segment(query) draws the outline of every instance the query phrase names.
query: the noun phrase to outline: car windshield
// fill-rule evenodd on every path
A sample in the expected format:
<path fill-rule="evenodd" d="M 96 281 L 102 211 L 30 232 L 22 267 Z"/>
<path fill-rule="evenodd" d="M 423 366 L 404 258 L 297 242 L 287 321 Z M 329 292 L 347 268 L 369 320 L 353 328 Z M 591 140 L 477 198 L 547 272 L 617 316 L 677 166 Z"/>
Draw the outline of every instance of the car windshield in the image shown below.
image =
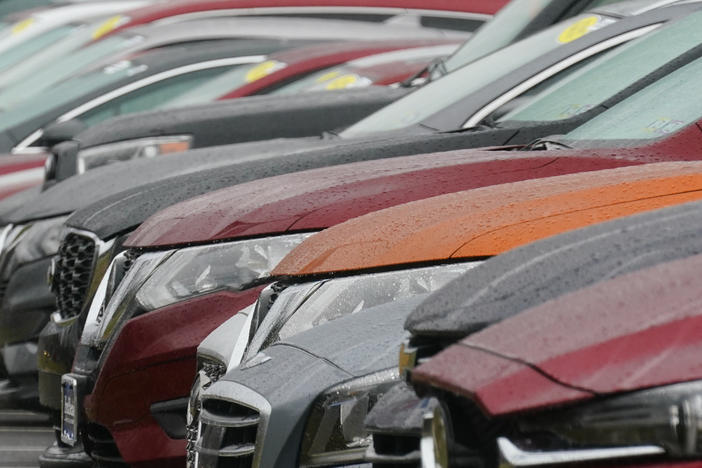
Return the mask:
<path fill-rule="evenodd" d="M 162 106 L 164 108 L 173 108 L 213 101 L 243 86 L 253 82 L 285 67 L 284 63 L 273 60 L 268 60 L 263 62 L 247 65 L 238 66 L 231 70 L 205 82 Z"/>
<path fill-rule="evenodd" d="M 651 140 L 664 137 L 702 118 L 702 99 L 699 90 L 699 78 L 702 74 L 702 59 L 697 59 L 654 83 L 591 120 L 572 131 L 562 138 L 567 141 L 580 141 L 589 142 L 619 140 L 623 142 L 630 140 L 639 145 L 641 140 Z"/>
<path fill-rule="evenodd" d="M 0 93 L 0 109 L 6 111 L 21 103 L 23 108 L 18 110 L 33 113 L 32 109 L 25 109 L 29 104 L 28 96 L 35 96 L 30 100 L 35 103 L 39 95 L 43 96 L 42 92 L 53 86 L 57 85 L 62 81 L 87 66 L 133 46 L 145 39 L 141 36 L 123 35 L 115 35 L 103 39 L 86 47 L 82 48 L 43 68 L 41 73 L 34 74 L 3 89 Z M 4 121 L 7 116 L 3 115 L 2 127 L 7 128 Z M 60 86 L 67 86 L 63 82 Z"/>
<path fill-rule="evenodd" d="M 102 87 L 118 82 L 126 77 L 134 76 L 147 70 L 146 65 L 136 64 L 127 60 L 123 60 L 114 64 L 74 76 L 61 82 L 45 92 L 35 94 L 14 108 L 0 114 L 0 130 L 5 130 L 15 125 L 37 117 L 50 110 L 66 104 L 83 95 L 93 92 Z"/>
<path fill-rule="evenodd" d="M 638 80 L 682 54 L 702 43 L 702 30 L 699 26 L 702 19 L 702 12 L 698 12 L 672 24 L 606 53 L 585 66 L 553 84 L 538 94 L 524 105 L 501 117 L 498 121 L 554 121 L 568 118 L 593 108 Z"/>
<path fill-rule="evenodd" d="M 508 45 L 520 37 L 529 24 L 550 5 L 565 0 L 513 0 L 500 10 L 492 21 L 488 22 L 477 31 L 475 35 L 442 64 L 444 73 L 449 73 L 454 71 L 466 64 Z M 623 0 L 594 0 L 583 6 L 582 10 L 622 1 Z"/>
<path fill-rule="evenodd" d="M 0 54 L 0 70 L 4 70 L 20 62 L 28 57 L 41 51 L 66 37 L 82 27 L 78 25 L 64 25 L 50 30 L 22 42 L 14 46 L 8 50 Z"/>
<path fill-rule="evenodd" d="M 103 18 L 90 24 L 77 24 L 69 26 L 61 26 L 20 44 L 9 51 L 0 54 L 0 87 L 5 87 L 32 74 L 37 70 L 44 72 L 48 64 L 61 62 L 69 55 L 109 31 L 108 27 L 115 27 L 121 24 L 125 17 L 118 15 L 107 19 Z"/>
<path fill-rule="evenodd" d="M 467 65 L 458 70 L 430 83 L 366 118 L 342 132 L 341 136 L 345 138 L 353 138 L 361 135 L 395 130 L 417 124 L 453 104 L 504 76 L 516 70 L 557 47 L 581 37 L 589 32 L 614 22 L 613 18 L 589 14 L 575 17 L 553 26 L 526 39 L 513 44 Z"/>

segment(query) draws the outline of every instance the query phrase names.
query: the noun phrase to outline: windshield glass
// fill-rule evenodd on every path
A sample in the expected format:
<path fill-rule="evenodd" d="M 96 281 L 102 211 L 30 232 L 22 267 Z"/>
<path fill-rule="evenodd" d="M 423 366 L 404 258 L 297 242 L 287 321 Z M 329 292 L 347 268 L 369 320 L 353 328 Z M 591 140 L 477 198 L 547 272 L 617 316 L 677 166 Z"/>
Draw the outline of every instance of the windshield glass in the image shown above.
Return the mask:
<path fill-rule="evenodd" d="M 616 20 L 598 15 L 581 15 L 561 23 L 471 63 L 458 70 L 428 84 L 366 118 L 344 131 L 341 136 L 347 138 L 351 138 L 370 133 L 390 131 L 414 125 L 471 94 L 556 48 Z"/>
<path fill-rule="evenodd" d="M 646 140 L 664 137 L 694 122 L 702 117 L 702 96 L 699 91 L 699 78 L 702 74 L 702 59 L 698 59 L 656 82 L 567 134 L 563 139 L 588 141 L 605 140 Z"/>
<path fill-rule="evenodd" d="M 41 73 L 34 74 L 3 89 L 0 93 L 0 109 L 5 111 L 24 101 L 24 105 L 29 105 L 28 101 L 36 102 L 36 98 L 44 91 L 91 64 L 118 52 L 125 50 L 144 40 L 142 36 L 123 36 L 117 35 L 105 38 L 95 43 L 71 53 L 65 57 L 42 68 Z M 7 128 L 4 121 L 6 116 L 3 114 L 0 125 Z M 24 111 L 32 112 L 30 108 Z M 66 86 L 65 82 L 60 86 Z"/>
<path fill-rule="evenodd" d="M 527 103 L 502 117 L 499 121 L 552 121 L 569 118 L 593 108 L 618 92 L 685 52 L 702 43 L 702 29 L 699 24 L 702 19 L 702 12 L 690 15 L 686 18 L 606 53 L 597 59 L 547 88 Z"/>
<path fill-rule="evenodd" d="M 146 66 L 135 64 L 126 60 L 103 68 L 72 77 L 63 81 L 45 92 L 36 94 L 26 100 L 19 106 L 0 114 L 0 130 L 4 130 L 18 124 L 39 116 L 50 110 L 70 102 L 79 97 L 103 87 L 119 81 L 127 77 L 142 73 L 146 70 Z"/>
<path fill-rule="evenodd" d="M 24 59 L 52 45 L 57 41 L 59 41 L 81 27 L 74 25 L 66 25 L 60 27 L 54 28 L 44 33 L 22 42 L 14 46 L 8 50 L 0 54 L 0 70 L 3 70 L 20 62 Z"/>
<path fill-rule="evenodd" d="M 493 20 L 488 22 L 483 26 L 454 54 L 443 63 L 443 72 L 450 73 L 464 65 L 508 45 L 525 33 L 525 29 L 550 6 L 565 0 L 512 0 L 495 15 Z M 577 11 L 570 13 L 574 14 L 584 10 L 618 2 L 623 0 L 594 0 L 586 4 L 577 5 Z M 572 4 L 577 2 L 567 1 Z"/>
<path fill-rule="evenodd" d="M 205 82 L 162 106 L 165 108 L 173 108 L 213 101 L 243 86 L 253 82 L 285 67 L 284 63 L 272 60 L 268 60 L 263 62 L 247 65 L 238 66 L 231 70 Z"/>
<path fill-rule="evenodd" d="M 62 62 L 68 54 L 72 53 L 91 42 L 106 31 L 106 25 L 119 26 L 127 18 L 120 16 L 114 16 L 107 20 L 101 19 L 90 24 L 82 24 L 58 28 L 17 46 L 9 52 L 0 54 L 0 68 L 2 72 L 0 76 L 0 87 L 5 87 L 23 78 L 32 74 L 37 70 L 44 72 L 48 64 Z M 26 48 L 31 43 L 38 43 L 41 47 Z M 4 66 L 5 63 L 13 66 Z"/>

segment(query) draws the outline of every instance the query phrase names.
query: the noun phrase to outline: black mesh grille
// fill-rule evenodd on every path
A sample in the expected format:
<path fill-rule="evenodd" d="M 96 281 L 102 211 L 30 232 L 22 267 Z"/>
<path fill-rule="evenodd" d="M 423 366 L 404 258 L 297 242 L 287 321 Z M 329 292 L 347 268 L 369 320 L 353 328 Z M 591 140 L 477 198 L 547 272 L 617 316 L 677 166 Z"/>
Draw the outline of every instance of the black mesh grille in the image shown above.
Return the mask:
<path fill-rule="evenodd" d="M 116 444 L 108 430 L 102 426 L 92 423 L 85 426 L 84 443 L 87 452 L 94 461 L 97 466 L 122 468 L 128 466 L 122 459 Z"/>
<path fill-rule="evenodd" d="M 418 467 L 422 464 L 419 453 L 420 447 L 420 435 L 406 435 L 373 433 L 373 448 L 374 456 L 372 460 L 374 466 L 385 468 L 400 467 L 405 468 Z"/>
<path fill-rule="evenodd" d="M 0 281 L 0 305 L 1 305 L 4 299 L 5 294 L 7 289 L 8 283 L 8 281 Z"/>
<path fill-rule="evenodd" d="M 76 316 L 80 313 L 86 298 L 87 292 L 93 272 L 94 261 L 96 254 L 96 246 L 94 241 L 89 237 L 74 233 L 68 233 L 60 245 L 57 258 L 52 288 L 57 298 L 57 306 L 63 318 Z"/>

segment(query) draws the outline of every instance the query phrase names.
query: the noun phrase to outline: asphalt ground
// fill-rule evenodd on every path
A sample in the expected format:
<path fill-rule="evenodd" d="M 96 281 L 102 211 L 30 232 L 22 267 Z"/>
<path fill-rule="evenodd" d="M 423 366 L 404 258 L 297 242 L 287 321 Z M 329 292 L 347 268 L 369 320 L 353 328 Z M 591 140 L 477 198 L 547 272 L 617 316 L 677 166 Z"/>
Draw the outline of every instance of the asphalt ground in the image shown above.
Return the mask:
<path fill-rule="evenodd" d="M 54 433 L 47 415 L 18 410 L 0 410 L 0 467 L 38 467 L 38 457 L 54 439 Z"/>

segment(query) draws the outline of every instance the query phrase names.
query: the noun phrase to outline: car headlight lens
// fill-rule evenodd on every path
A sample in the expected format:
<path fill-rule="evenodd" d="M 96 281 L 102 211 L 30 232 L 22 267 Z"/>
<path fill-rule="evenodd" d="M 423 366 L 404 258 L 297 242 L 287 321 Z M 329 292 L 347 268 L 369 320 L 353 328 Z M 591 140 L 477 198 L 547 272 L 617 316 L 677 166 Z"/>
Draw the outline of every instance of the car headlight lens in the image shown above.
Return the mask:
<path fill-rule="evenodd" d="M 362 461 L 367 447 L 370 443 L 370 435 L 365 431 L 364 421 L 367 414 L 381 396 L 399 380 L 399 373 L 393 368 L 348 381 L 332 387 L 316 399 L 312 406 L 303 437 L 300 462 L 300 466 L 323 466 Z"/>
<path fill-rule="evenodd" d="M 114 143 L 106 144 L 82 150 L 78 153 L 77 162 L 77 170 L 79 174 L 91 169 L 115 162 L 144 158 L 150 158 L 167 154 L 186 151 L 190 149 L 192 144 L 192 135 L 177 135 L 175 136 L 168 136 L 136 139 Z"/>
<path fill-rule="evenodd" d="M 345 277 L 291 286 L 279 293 L 257 330 L 247 351 L 243 365 L 259 351 L 273 343 L 330 321 L 373 307 L 397 300 L 435 291 L 468 270 L 477 266 L 479 262 L 464 263 Z"/>
<path fill-rule="evenodd" d="M 196 296 L 220 290 L 241 290 L 260 279 L 268 276 L 273 268 L 294 248 L 312 234 L 307 233 L 243 241 L 231 243 L 188 248 L 177 251 L 161 265 L 140 289 L 136 296 L 137 303 L 145 310 L 154 310 Z"/>
<path fill-rule="evenodd" d="M 165 307 L 201 295 L 223 290 L 239 291 L 248 288 L 267 275 L 287 253 L 312 234 L 306 233 L 194 247 L 155 253 L 146 253 L 137 258 L 125 277 L 106 304 L 92 304 L 89 319 L 93 318 L 93 325 L 87 322 L 84 330 L 85 344 L 102 347 L 125 321 L 137 315 Z"/>
<path fill-rule="evenodd" d="M 516 460 L 518 465 L 522 465 L 537 456 L 541 457 L 541 464 L 551 464 L 667 454 L 674 458 L 702 457 L 702 381 L 693 381 L 625 394 L 569 408 L 518 418 L 515 433 L 500 439 L 498 445 L 504 458 Z M 527 451 L 518 447 L 528 447 Z"/>
<path fill-rule="evenodd" d="M 35 222 L 28 224 L 13 227 L 6 233 L 4 245 L 0 258 L 2 265 L 2 280 L 8 280 L 15 269 L 22 265 L 38 260 L 55 255 L 58 251 L 66 217 L 65 216 Z"/>

